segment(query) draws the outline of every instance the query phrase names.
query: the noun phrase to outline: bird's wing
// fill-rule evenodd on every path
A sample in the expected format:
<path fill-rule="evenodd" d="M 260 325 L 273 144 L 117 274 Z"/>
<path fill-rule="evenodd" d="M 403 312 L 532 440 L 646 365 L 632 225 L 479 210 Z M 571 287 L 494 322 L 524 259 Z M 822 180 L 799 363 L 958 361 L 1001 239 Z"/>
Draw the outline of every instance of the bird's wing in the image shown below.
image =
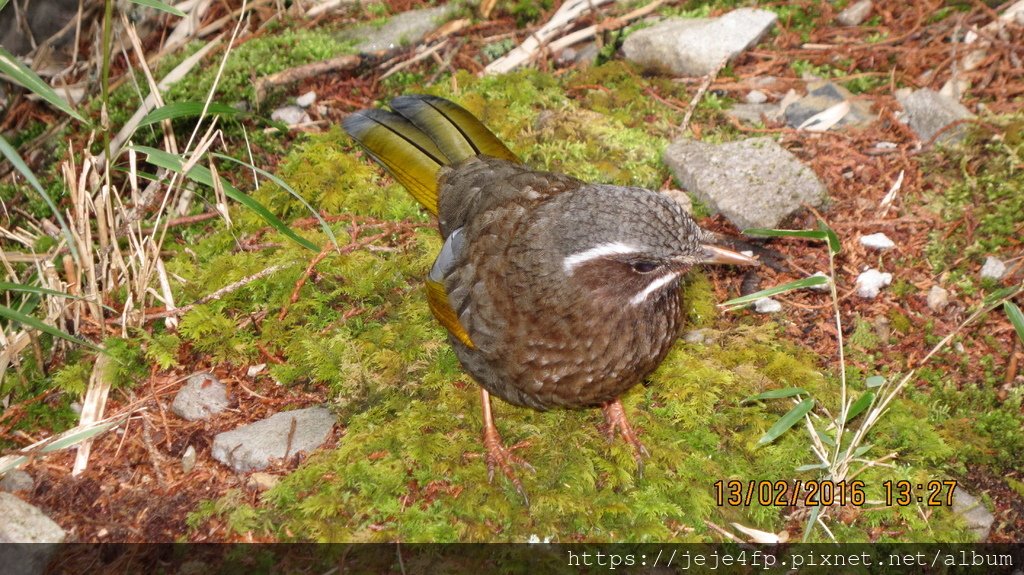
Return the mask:
<path fill-rule="evenodd" d="M 451 304 L 445 285 L 445 279 L 452 271 L 458 258 L 462 251 L 464 243 L 463 228 L 458 228 L 447 237 L 428 275 L 426 283 L 428 305 L 435 318 L 453 335 L 469 348 L 475 348 L 474 344 Z"/>

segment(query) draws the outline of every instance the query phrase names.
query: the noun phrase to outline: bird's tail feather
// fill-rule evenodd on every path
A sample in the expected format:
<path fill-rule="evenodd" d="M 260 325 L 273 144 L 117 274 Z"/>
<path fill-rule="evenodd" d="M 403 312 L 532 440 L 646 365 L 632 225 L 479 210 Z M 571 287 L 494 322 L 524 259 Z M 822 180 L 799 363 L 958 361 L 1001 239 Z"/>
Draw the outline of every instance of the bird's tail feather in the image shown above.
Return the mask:
<path fill-rule="evenodd" d="M 455 164 L 475 155 L 485 155 L 518 162 L 518 158 L 489 130 L 467 110 L 445 99 L 426 95 L 409 95 L 396 98 L 390 104 L 393 112 L 378 110 L 362 110 L 347 117 L 343 124 L 345 130 L 379 163 L 383 166 L 430 212 L 436 214 L 438 209 L 438 180 L 442 166 Z"/>

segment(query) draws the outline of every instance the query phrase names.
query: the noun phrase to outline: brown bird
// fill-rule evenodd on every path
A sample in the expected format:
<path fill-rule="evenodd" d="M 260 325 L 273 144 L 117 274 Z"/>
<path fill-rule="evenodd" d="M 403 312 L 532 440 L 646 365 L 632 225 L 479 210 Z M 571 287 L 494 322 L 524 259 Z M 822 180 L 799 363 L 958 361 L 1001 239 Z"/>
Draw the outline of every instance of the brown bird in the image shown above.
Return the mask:
<path fill-rule="evenodd" d="M 344 120 L 344 129 L 437 217 L 444 245 L 426 279 L 428 304 L 435 317 L 448 331 L 453 349 L 466 371 L 481 385 L 484 442 L 490 479 L 498 466 L 525 499 L 525 491 L 511 464 L 530 466 L 504 446 L 491 414 L 490 393 L 514 405 L 537 409 L 602 407 L 611 439 L 617 431 L 632 447 L 639 467 L 647 453 L 626 417 L 619 397 L 654 371 L 666 356 L 680 329 L 680 277 L 694 265 L 705 263 L 756 264 L 755 259 L 708 243 L 708 236 L 677 204 L 664 195 L 642 188 L 586 183 L 567 175 L 537 171 L 526 166 L 472 114 L 452 102 L 434 96 L 412 95 L 392 99 L 391 110 L 359 110 Z"/>

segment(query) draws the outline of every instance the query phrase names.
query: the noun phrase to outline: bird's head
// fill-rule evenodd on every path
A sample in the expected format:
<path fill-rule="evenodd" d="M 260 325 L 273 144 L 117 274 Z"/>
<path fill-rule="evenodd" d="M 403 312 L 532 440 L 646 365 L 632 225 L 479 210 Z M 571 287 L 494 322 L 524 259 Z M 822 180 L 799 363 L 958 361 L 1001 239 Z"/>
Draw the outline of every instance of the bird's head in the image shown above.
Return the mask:
<path fill-rule="evenodd" d="M 600 185 L 588 185 L 571 195 L 558 209 L 564 211 L 557 225 L 545 230 L 551 237 L 546 244 L 556 246 L 554 263 L 567 286 L 579 288 L 581 296 L 614 302 L 618 305 L 641 307 L 663 300 L 665 295 L 677 293 L 680 277 L 694 265 L 707 264 L 758 265 L 754 258 L 708 243 L 708 236 L 677 203 L 666 196 L 645 189 Z"/>

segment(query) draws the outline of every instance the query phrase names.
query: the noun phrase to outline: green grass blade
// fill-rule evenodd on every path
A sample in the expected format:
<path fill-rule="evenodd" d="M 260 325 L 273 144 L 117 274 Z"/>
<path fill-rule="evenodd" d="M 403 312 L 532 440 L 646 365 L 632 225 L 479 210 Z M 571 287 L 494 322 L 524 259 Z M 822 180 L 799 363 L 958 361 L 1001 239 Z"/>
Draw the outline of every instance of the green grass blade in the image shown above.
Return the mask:
<path fill-rule="evenodd" d="M 168 104 L 150 111 L 139 123 L 139 128 L 165 120 L 171 120 L 179 118 L 200 116 L 204 109 L 204 102 L 191 101 Z M 232 117 L 241 113 L 238 109 L 219 103 L 212 103 L 205 109 L 208 114 L 226 117 Z"/>
<path fill-rule="evenodd" d="M 125 417 L 120 417 L 114 420 L 87 426 L 83 429 L 72 432 L 64 435 L 55 441 L 47 445 L 40 450 L 40 453 L 46 453 L 56 451 L 75 445 L 110 429 L 118 425 L 124 421 Z"/>
<path fill-rule="evenodd" d="M 808 464 L 799 466 L 795 468 L 795 472 L 803 472 L 812 470 L 823 469 L 827 469 L 829 464 L 821 463 L 815 464 Z"/>
<path fill-rule="evenodd" d="M 103 349 L 92 343 L 69 334 L 57 328 L 47 324 L 37 318 L 30 316 L 6 306 L 0 305 L 0 316 L 51 335 L 91 349 L 98 352 L 103 352 Z"/>
<path fill-rule="evenodd" d="M 69 249 L 75 260 L 79 261 L 78 253 L 69 227 L 54 202 L 45 191 L 34 174 L 14 148 L 0 134 L 0 152 L 28 182 L 33 189 L 41 196 L 57 220 L 67 243 Z"/>
<path fill-rule="evenodd" d="M 1024 314 L 1018 306 L 1009 301 L 1005 301 L 1003 307 L 1011 323 L 1014 327 L 1022 343 L 1024 343 Z"/>
<path fill-rule="evenodd" d="M 289 193 L 305 206 L 310 213 L 318 220 L 324 233 L 336 247 L 339 247 L 335 236 L 327 223 L 313 207 L 289 185 L 284 180 L 273 174 L 257 167 L 249 163 L 226 155 L 215 153 L 215 157 L 237 163 L 249 169 L 253 170 L 257 173 L 268 179 Z"/>
<path fill-rule="evenodd" d="M 819 226 L 819 230 L 825 234 L 830 251 L 833 256 L 839 254 L 841 250 L 841 244 L 837 234 L 823 221 L 819 220 L 818 222 Z"/>
<path fill-rule="evenodd" d="M 757 445 L 764 445 L 770 443 L 779 437 L 802 419 L 814 407 L 815 401 L 812 399 L 807 399 L 802 401 L 771 426 L 767 432 L 758 440 Z"/>
<path fill-rule="evenodd" d="M 788 387 L 790 388 L 785 388 L 767 391 L 756 395 L 745 398 L 741 401 L 741 405 L 766 399 L 777 399 L 795 396 L 800 394 L 809 395 L 809 394 L 805 389 L 796 387 Z"/>
<path fill-rule="evenodd" d="M 156 9 L 179 17 L 185 17 L 187 14 L 176 8 L 158 0 L 129 0 L 136 4 Z"/>
<path fill-rule="evenodd" d="M 5 49 L 0 46 L 0 72 L 6 74 L 16 83 L 27 89 L 75 119 L 87 125 L 91 124 L 85 117 L 81 115 L 63 98 L 33 71 L 23 64 L 20 60 Z"/>
<path fill-rule="evenodd" d="M 1008 299 L 1012 297 L 1023 288 L 1019 285 L 1018 285 L 1008 287 L 999 289 L 985 296 L 982 303 L 982 306 L 987 306 L 992 305 L 1002 300 Z"/>
<path fill-rule="evenodd" d="M 316 245 L 297 234 L 264 206 L 252 198 L 237 189 L 223 177 L 219 177 L 220 184 L 228 197 L 238 202 L 253 211 L 271 226 L 279 232 L 307 248 L 314 251 L 319 251 Z M 184 165 L 180 157 L 154 148 L 143 146 L 134 146 L 135 150 L 146 154 L 149 162 L 160 167 L 182 173 Z M 198 183 L 213 187 L 213 176 L 210 170 L 204 166 L 196 165 L 184 176 Z"/>
<path fill-rule="evenodd" d="M 873 401 L 875 397 L 875 393 L 871 391 L 865 391 L 850 407 L 846 415 L 846 422 L 849 422 L 863 412 Z"/>
<path fill-rule="evenodd" d="M 751 294 L 729 300 L 718 305 L 730 311 L 737 308 L 743 307 L 760 299 L 787 292 L 810 287 L 826 284 L 830 278 L 823 276 L 812 276 L 760 291 Z"/>
<path fill-rule="evenodd" d="M 69 298 L 74 300 L 91 301 L 88 297 L 78 296 L 46 288 L 36 286 L 0 281 L 0 291 L 13 291 L 31 293 L 39 295 L 46 295 Z M 116 311 L 112 308 L 101 303 L 100 306 L 109 311 Z"/>

